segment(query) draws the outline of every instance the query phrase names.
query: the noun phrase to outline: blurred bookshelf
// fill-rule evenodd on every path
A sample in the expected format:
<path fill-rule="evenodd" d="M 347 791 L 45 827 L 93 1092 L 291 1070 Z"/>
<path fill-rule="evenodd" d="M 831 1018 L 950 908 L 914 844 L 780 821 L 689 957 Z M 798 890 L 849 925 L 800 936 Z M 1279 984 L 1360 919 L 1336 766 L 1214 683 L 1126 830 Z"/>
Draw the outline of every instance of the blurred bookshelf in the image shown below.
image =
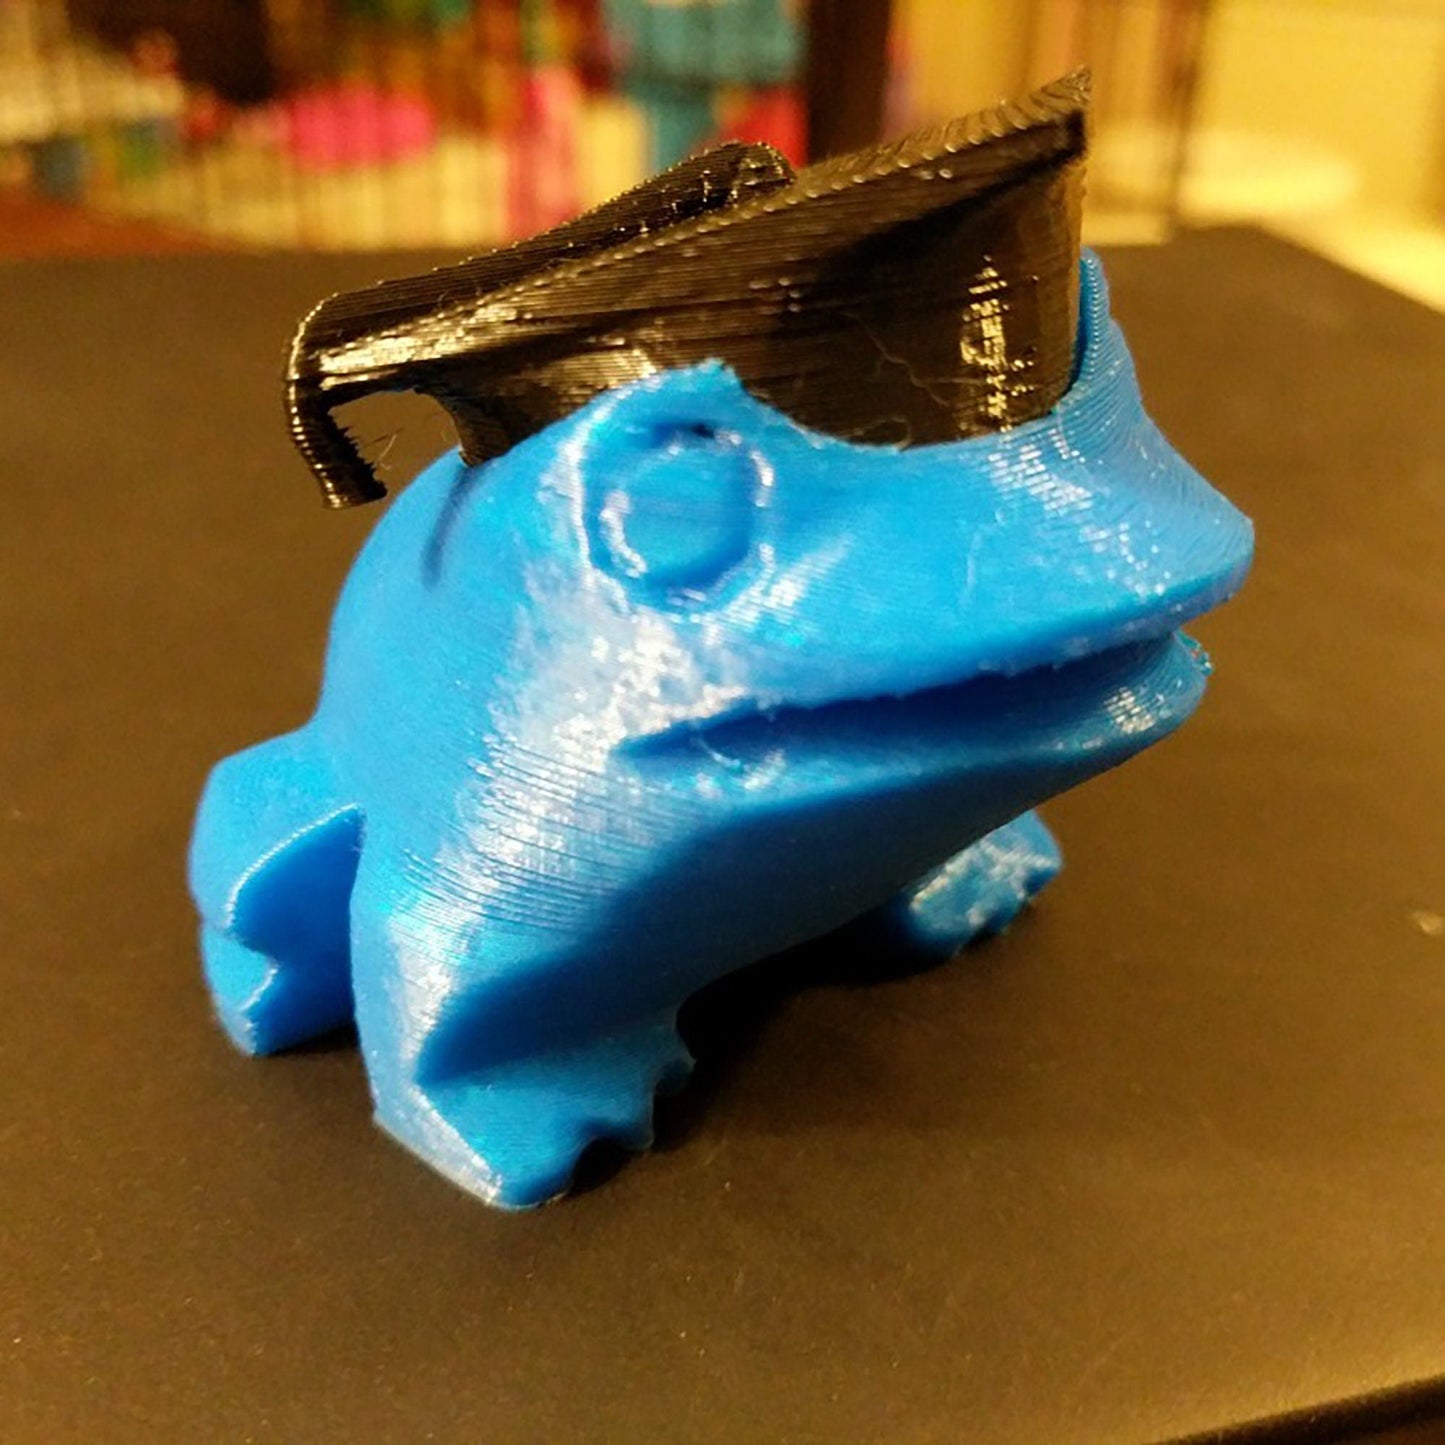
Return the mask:
<path fill-rule="evenodd" d="M 807 154 L 806 7 L 797 0 L 126 0 L 0 0 L 0 189 L 48 210 L 69 206 L 116 220 L 147 222 L 227 244 L 318 249 L 490 245 L 555 224 L 702 146 L 724 138 L 768 139 L 799 163 Z"/>
<path fill-rule="evenodd" d="M 987 105 L 1085 63 L 1094 71 L 1096 100 L 1085 239 L 1093 243 L 1162 241 L 1178 226 L 1240 221 L 1264 226 L 1445 309 L 1445 0 L 0 0 L 0 253 L 212 247 L 347 249 L 426 247 L 472 252 L 553 225 L 700 147 L 725 139 L 770 140 L 796 163 Z M 16 244 L 15 215 L 31 230 Z"/>

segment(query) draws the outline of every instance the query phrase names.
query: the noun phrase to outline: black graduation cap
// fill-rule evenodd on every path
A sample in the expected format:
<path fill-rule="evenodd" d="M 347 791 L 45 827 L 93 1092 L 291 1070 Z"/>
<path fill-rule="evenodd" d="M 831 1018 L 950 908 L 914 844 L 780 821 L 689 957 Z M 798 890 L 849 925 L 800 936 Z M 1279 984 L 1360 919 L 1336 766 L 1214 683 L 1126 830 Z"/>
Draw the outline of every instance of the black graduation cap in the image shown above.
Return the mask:
<path fill-rule="evenodd" d="M 385 490 L 331 411 L 376 391 L 415 391 L 434 397 L 450 414 L 469 463 L 496 455 L 615 385 L 661 370 L 717 357 L 732 367 L 749 391 L 809 428 L 861 442 L 913 445 L 948 441 L 1014 425 L 1049 411 L 1070 383 L 1077 323 L 1079 238 L 1089 81 L 1080 71 L 1016 101 L 794 173 L 784 158 L 767 146 L 730 144 L 684 162 L 578 219 L 525 242 L 450 267 L 331 297 L 304 319 L 293 344 L 286 380 L 291 431 L 332 507 L 378 499 Z"/>

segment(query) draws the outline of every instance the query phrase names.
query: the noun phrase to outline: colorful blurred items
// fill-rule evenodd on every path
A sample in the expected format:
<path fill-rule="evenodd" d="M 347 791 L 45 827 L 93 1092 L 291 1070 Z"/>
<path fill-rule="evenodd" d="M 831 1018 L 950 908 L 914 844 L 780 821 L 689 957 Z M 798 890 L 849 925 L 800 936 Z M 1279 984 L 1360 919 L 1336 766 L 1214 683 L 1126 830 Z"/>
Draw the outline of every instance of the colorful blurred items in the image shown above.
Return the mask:
<path fill-rule="evenodd" d="M 179 69 L 179 52 L 173 36 L 163 29 L 150 29 L 138 33 L 130 43 L 129 52 L 132 63 L 140 73 L 150 75 L 176 75 Z"/>
<path fill-rule="evenodd" d="M 187 144 L 193 146 L 203 146 L 218 140 L 227 133 L 234 109 L 206 85 L 188 89 L 181 124 L 181 132 Z"/>
<path fill-rule="evenodd" d="M 253 244 L 482 246 L 546 230 L 718 139 L 768 140 L 799 164 L 804 160 L 803 0 L 67 0 L 79 31 L 64 26 L 62 0 L 0 0 L 0 80 L 0 175 L 56 198 L 164 218 Z"/>
<path fill-rule="evenodd" d="M 427 102 L 417 95 L 394 92 L 361 82 L 345 82 L 300 92 L 279 103 L 282 145 L 299 168 L 320 171 L 383 163 L 430 151 L 436 140 L 436 120 Z"/>
<path fill-rule="evenodd" d="M 578 142 L 577 174 L 579 209 L 590 209 L 611 199 L 641 182 L 649 173 L 650 138 L 647 120 L 641 109 L 624 96 L 614 93 L 593 92 L 585 96 Z"/>
<path fill-rule="evenodd" d="M 726 0 L 710 5 L 712 30 L 713 67 L 720 83 L 739 83 L 765 87 L 782 85 L 796 79 L 801 72 L 805 51 L 804 30 L 799 6 L 786 0 Z"/>
<path fill-rule="evenodd" d="M 0 189 L 28 189 L 35 186 L 33 156 L 23 147 L 0 145 Z"/>
<path fill-rule="evenodd" d="M 907 26 L 893 23 L 890 27 L 887 53 L 888 58 L 884 89 L 880 133 L 884 135 L 902 134 L 920 128 L 928 122 L 921 114 L 918 101 L 915 57 L 910 42 L 911 36 Z"/>
<path fill-rule="evenodd" d="M 481 80 L 474 28 L 471 24 L 442 27 L 400 25 L 369 20 L 354 20 L 336 28 L 335 44 L 325 66 L 297 79 L 300 86 L 347 80 L 380 85 L 391 91 L 425 97 L 435 117 L 473 125 L 480 119 L 479 95 Z"/>
<path fill-rule="evenodd" d="M 800 6 L 790 0 L 605 0 L 604 13 L 616 63 L 627 78 L 648 77 L 705 86 L 775 86 L 795 80 L 801 72 L 806 47 Z"/>
<path fill-rule="evenodd" d="M 122 124 L 106 138 L 111 145 L 98 144 L 92 148 L 97 160 L 109 153 L 113 155 L 114 177 L 117 183 L 157 175 L 175 152 L 175 127 L 167 122 L 143 119 Z"/>
<path fill-rule="evenodd" d="M 756 138 L 773 140 L 793 158 L 804 159 L 799 143 L 805 129 L 799 104 L 789 107 L 780 102 L 784 87 L 796 81 L 802 70 L 805 48 L 801 6 L 788 0 L 603 0 L 612 59 L 621 88 L 646 110 L 653 133 L 650 169 L 666 168 L 721 133 L 734 135 L 742 125 Z M 781 134 L 766 133 L 776 124 Z"/>
<path fill-rule="evenodd" d="M 522 119 L 509 150 L 508 226 L 511 234 L 524 235 L 550 228 L 574 216 L 580 208 L 577 175 L 577 156 L 584 92 L 579 77 L 564 64 L 545 63 L 526 69 L 522 83 Z"/>
<path fill-rule="evenodd" d="M 650 136 L 649 173 L 665 169 L 704 145 L 716 128 L 713 92 L 711 88 L 645 76 L 625 81 L 625 93 L 643 108 L 648 120 Z"/>
<path fill-rule="evenodd" d="M 553 0 L 562 56 L 572 65 L 589 91 L 598 92 L 612 89 L 612 67 L 611 54 L 599 0 Z"/>
<path fill-rule="evenodd" d="M 157 175 L 176 154 L 176 128 L 168 118 L 145 117 L 116 120 L 113 124 L 93 126 L 78 133 L 53 135 L 30 146 L 29 183 L 45 198 L 67 202 L 81 202 L 125 183 Z"/>
<path fill-rule="evenodd" d="M 562 51 L 563 35 L 554 0 L 520 0 L 520 31 L 521 59 L 526 66 L 553 65 L 564 58 Z"/>
<path fill-rule="evenodd" d="M 521 123 L 521 50 L 520 13 L 516 6 L 492 3 L 482 5 L 477 16 L 476 29 L 480 52 L 476 60 L 482 123 L 487 130 L 509 131 Z"/>
<path fill-rule="evenodd" d="M 262 0 L 122 0 L 67 0 L 66 12 L 78 30 L 129 53 L 139 39 L 167 36 L 178 72 L 185 80 L 206 85 L 233 104 L 250 104 L 270 98 L 276 89 L 267 37 L 267 13 Z"/>
<path fill-rule="evenodd" d="M 36 24 L 28 28 L 9 26 L 3 33 L 14 42 L 8 51 L 0 52 L 0 153 L 8 157 L 4 171 L 49 199 L 80 202 L 131 174 L 153 171 L 176 147 L 177 121 L 185 106 L 185 88 L 174 74 L 143 72 L 125 58 L 88 44 L 74 44 L 64 31 Z M 15 38 L 35 40 L 38 31 L 45 42 L 23 45 Z M 0 9 L 16 1 L 0 0 Z"/>
<path fill-rule="evenodd" d="M 38 142 L 31 149 L 31 175 L 34 186 L 44 196 L 53 200 L 74 201 L 84 197 L 89 173 L 89 149 L 80 135 L 56 135 Z"/>
<path fill-rule="evenodd" d="M 411 27 L 440 27 L 464 23 L 471 18 L 474 7 L 473 0 L 344 0 L 342 11 L 350 18 L 391 25 Z"/>
<path fill-rule="evenodd" d="M 713 139 L 716 144 L 731 140 L 768 143 L 782 152 L 796 168 L 806 164 L 808 157 L 806 108 L 802 97 L 797 90 L 782 86 L 760 91 L 725 92 L 720 95 L 717 107 L 719 126 Z"/>

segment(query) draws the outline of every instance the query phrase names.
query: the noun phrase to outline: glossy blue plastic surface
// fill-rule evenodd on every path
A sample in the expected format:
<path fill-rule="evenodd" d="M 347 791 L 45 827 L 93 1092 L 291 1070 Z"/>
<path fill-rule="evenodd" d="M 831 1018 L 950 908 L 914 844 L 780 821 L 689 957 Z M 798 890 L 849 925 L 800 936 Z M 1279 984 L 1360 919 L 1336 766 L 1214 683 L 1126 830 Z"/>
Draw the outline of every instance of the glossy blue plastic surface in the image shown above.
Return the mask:
<path fill-rule="evenodd" d="M 320 707 L 305 727 L 221 762 L 203 796 L 190 859 L 207 975 L 222 1021 L 243 1050 L 272 1052 L 355 1018 L 380 1123 L 436 1169 L 488 1201 L 518 1208 L 562 1192 L 583 1146 L 598 1136 L 647 1145 L 655 1090 L 682 1082 L 692 1063 L 674 1028 L 679 1004 L 711 979 L 872 911 L 923 949 L 945 956 L 978 932 L 1001 927 L 1059 866 L 1051 837 L 1027 809 L 1161 739 L 1196 707 L 1205 682 L 1201 656 L 1174 629 L 1225 599 L 1244 578 L 1252 548 L 1249 522 L 1189 468 L 1146 418 L 1095 260 L 1086 259 L 1078 378 L 1052 414 L 1005 433 L 899 452 L 811 435 L 750 397 L 720 364 L 666 373 L 612 392 L 478 469 L 444 456 L 392 503 L 357 560 L 336 611 Z"/>

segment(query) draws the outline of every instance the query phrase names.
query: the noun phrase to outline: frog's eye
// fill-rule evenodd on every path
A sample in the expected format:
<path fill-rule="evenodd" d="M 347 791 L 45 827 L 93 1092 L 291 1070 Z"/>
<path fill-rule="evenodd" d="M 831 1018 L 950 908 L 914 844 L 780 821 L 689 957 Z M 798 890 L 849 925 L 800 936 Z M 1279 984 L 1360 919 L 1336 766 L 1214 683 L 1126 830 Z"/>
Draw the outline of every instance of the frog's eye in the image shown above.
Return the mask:
<path fill-rule="evenodd" d="M 589 526 L 593 556 L 608 572 L 647 591 L 660 593 L 695 592 L 711 587 L 740 563 L 750 548 L 758 481 L 756 458 L 737 432 L 706 423 L 653 420 L 632 434 L 597 486 Z"/>

